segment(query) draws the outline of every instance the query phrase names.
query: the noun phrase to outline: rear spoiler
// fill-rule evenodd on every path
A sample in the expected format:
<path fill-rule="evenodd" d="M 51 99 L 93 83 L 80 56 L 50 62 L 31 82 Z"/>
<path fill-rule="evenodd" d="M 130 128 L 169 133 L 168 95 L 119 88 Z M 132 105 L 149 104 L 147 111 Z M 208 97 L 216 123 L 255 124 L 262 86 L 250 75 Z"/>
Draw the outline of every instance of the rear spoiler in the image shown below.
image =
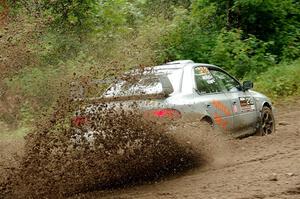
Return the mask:
<path fill-rule="evenodd" d="M 163 99 L 167 97 L 165 94 L 161 93 L 162 94 L 152 94 L 138 95 L 126 96 L 108 97 L 89 98 L 78 99 L 75 101 L 81 101 L 93 103 L 102 103 L 123 101 L 138 100 L 144 100 L 159 99 Z"/>

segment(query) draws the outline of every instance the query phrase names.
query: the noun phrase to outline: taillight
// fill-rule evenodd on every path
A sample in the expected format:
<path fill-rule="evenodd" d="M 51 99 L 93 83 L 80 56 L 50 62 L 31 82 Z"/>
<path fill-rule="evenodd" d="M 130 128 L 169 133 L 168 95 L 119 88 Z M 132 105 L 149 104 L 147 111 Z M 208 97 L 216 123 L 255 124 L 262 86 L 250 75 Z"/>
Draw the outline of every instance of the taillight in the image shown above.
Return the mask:
<path fill-rule="evenodd" d="M 72 118 L 72 125 L 76 127 L 80 127 L 86 124 L 88 121 L 87 117 L 81 116 L 76 116 Z"/>
<path fill-rule="evenodd" d="M 177 110 L 175 109 L 171 109 L 165 108 L 167 109 L 159 109 L 149 110 L 144 113 L 144 117 L 148 118 L 151 117 L 159 118 L 174 119 L 179 119 L 181 117 L 181 113 Z"/>

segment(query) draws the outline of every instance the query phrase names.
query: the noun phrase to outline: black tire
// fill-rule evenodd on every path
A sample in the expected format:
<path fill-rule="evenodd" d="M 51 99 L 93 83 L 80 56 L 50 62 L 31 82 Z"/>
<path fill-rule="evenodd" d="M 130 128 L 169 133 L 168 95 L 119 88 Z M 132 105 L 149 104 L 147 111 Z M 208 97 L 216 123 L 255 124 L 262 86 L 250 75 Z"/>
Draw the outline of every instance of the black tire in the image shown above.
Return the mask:
<path fill-rule="evenodd" d="M 272 110 L 268 107 L 264 106 L 261 112 L 261 115 L 260 126 L 257 133 L 258 135 L 263 136 L 271 134 L 275 132 L 275 121 L 274 116 Z"/>

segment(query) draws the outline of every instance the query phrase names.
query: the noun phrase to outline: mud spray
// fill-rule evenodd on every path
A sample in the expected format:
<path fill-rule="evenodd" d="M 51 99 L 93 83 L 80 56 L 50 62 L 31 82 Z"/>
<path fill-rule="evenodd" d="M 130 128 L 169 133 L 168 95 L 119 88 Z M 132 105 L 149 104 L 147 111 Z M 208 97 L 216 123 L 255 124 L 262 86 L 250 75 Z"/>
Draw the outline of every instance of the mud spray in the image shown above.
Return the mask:
<path fill-rule="evenodd" d="M 14 167 L 0 185 L 1 197 L 6 198 L 61 198 L 84 192 L 103 189 L 119 188 L 134 184 L 158 180 L 165 176 L 213 161 L 216 156 L 218 150 L 222 151 L 221 142 L 222 138 L 207 125 L 205 126 L 198 122 L 180 121 L 172 125 L 143 120 L 139 112 L 134 110 L 128 111 L 113 108 L 98 104 L 89 120 L 89 125 L 94 132 L 92 141 L 73 128 L 67 125 L 69 120 L 63 122 L 57 118 L 40 126 L 35 132 L 28 135 L 26 139 L 25 151 L 17 167 Z M 66 116 L 61 115 L 61 119 Z M 83 133 L 85 129 L 81 129 Z"/>

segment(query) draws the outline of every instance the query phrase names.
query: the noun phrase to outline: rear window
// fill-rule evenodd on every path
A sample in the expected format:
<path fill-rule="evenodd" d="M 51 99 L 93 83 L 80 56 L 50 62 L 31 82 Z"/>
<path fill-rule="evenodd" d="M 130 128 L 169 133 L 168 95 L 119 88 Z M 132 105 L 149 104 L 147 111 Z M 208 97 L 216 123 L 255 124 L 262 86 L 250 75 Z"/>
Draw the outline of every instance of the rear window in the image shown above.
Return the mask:
<path fill-rule="evenodd" d="M 110 86 L 104 94 L 103 96 L 105 97 L 124 96 L 141 95 L 150 94 L 158 94 L 163 92 L 163 88 L 159 78 L 158 76 L 150 75 L 152 76 L 146 75 L 148 76 L 132 77 L 128 79 L 130 80 L 121 80 L 114 84 Z"/>
<path fill-rule="evenodd" d="M 123 96 L 142 95 L 161 94 L 163 91 L 163 86 L 160 80 L 159 76 L 166 76 L 169 80 L 172 85 L 174 92 L 178 92 L 180 90 L 182 73 L 182 69 L 169 69 L 161 68 L 159 69 L 151 69 L 147 71 L 142 72 L 142 74 L 127 74 L 127 79 L 126 77 L 114 84 L 110 86 L 107 90 L 103 95 L 104 97 Z"/>

